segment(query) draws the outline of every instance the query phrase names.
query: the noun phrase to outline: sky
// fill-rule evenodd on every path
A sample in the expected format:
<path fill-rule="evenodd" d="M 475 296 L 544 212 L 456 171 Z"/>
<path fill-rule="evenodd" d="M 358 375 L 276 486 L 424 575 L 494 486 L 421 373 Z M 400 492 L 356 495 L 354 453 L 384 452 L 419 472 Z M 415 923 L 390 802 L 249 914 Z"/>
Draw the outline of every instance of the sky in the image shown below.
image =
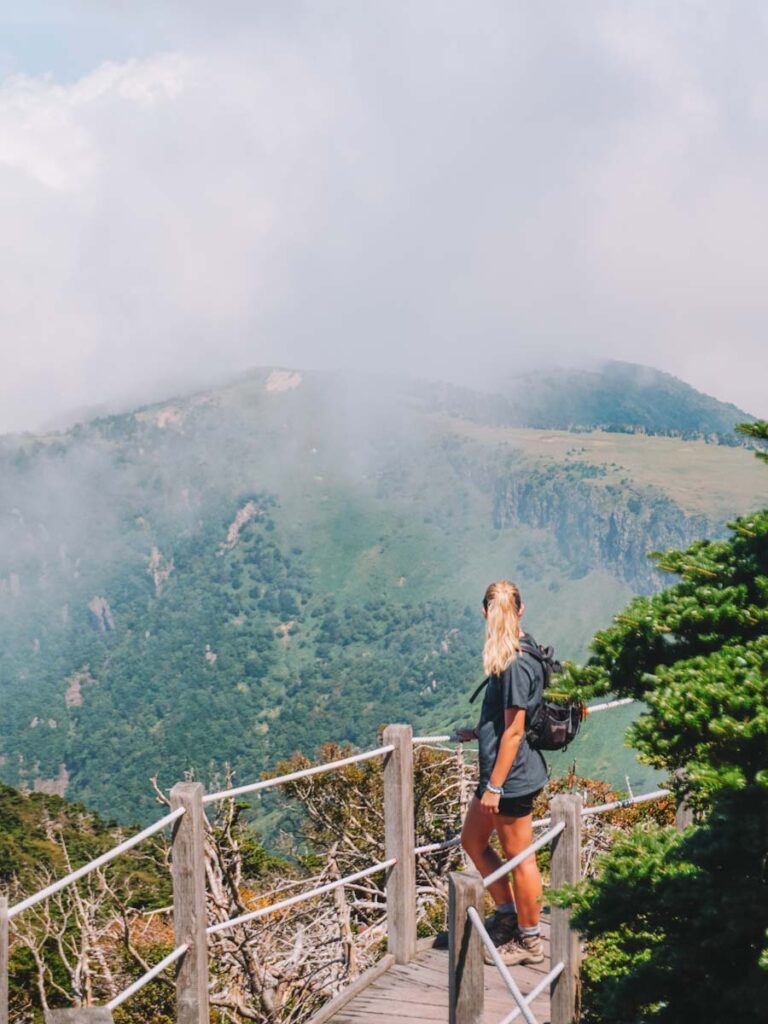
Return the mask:
<path fill-rule="evenodd" d="M 386 370 L 463 382 L 490 381 L 532 367 L 621 359 L 658 367 L 756 415 L 768 416 L 768 294 L 764 248 L 768 214 L 768 8 L 759 0 L 730 5 L 684 0 L 645 1 L 375 0 L 131 0 L 26 0 L 0 9 L 0 431 L 39 429 L 76 409 L 136 405 L 188 387 L 205 386 L 256 365 Z"/>

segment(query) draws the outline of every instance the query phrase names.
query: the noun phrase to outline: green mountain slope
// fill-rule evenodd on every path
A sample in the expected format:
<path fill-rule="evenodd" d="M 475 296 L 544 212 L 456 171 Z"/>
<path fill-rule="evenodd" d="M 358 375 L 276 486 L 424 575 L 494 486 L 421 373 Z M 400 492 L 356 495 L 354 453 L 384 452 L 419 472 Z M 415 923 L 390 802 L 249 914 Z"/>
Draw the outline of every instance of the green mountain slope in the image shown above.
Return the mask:
<path fill-rule="evenodd" d="M 544 429 L 591 430 L 669 435 L 688 439 L 703 438 L 731 445 L 742 443 L 733 432 L 735 424 L 755 418 L 734 405 L 703 394 L 673 375 L 649 367 L 618 361 L 608 361 L 591 370 L 555 369 L 510 377 L 499 391 L 507 402 L 503 412 L 497 410 L 498 422 Z M 489 390 L 497 391 L 498 381 L 489 384 Z"/>
<path fill-rule="evenodd" d="M 156 774 L 168 786 L 190 769 L 213 785 L 229 762 L 241 780 L 254 778 L 278 758 L 329 739 L 371 744 L 379 724 L 397 719 L 440 732 L 472 715 L 467 696 L 478 680 L 483 623 L 477 611 L 483 588 L 493 578 L 513 576 L 524 590 L 529 628 L 565 657 L 581 657 L 592 634 L 634 593 L 660 585 L 644 553 L 721 532 L 724 519 L 753 505 L 763 482 L 749 452 L 679 440 L 599 433 L 574 435 L 479 425 L 455 394 L 413 382 L 263 369 L 222 388 L 43 437 L 4 438 L 0 448 L 0 772 L 9 784 L 65 794 L 122 821 L 155 814 L 148 779 Z M 617 720 L 603 716 L 571 752 L 581 772 L 641 786 L 652 777 L 622 746 Z M 685 473 L 692 459 L 705 475 Z M 727 497 L 718 481 L 731 481 Z"/>

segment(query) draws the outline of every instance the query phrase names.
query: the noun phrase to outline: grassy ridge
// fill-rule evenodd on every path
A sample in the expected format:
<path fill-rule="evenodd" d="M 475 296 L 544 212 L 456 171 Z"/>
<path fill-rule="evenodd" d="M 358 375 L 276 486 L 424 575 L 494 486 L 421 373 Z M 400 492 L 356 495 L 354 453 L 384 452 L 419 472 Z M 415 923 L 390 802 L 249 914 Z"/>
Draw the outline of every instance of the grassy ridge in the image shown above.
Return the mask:
<path fill-rule="evenodd" d="M 535 461 L 542 460 L 562 466 L 575 460 L 609 468 L 610 472 L 603 480 L 627 478 L 637 487 L 657 487 L 670 497 L 685 511 L 704 514 L 714 519 L 723 519 L 742 514 L 759 505 L 766 497 L 766 485 L 751 451 L 741 448 L 726 448 L 697 440 L 682 441 L 675 438 L 595 431 L 576 434 L 572 432 L 491 426 L 444 418 L 441 423 L 446 432 L 470 439 L 483 447 L 508 445 Z"/>

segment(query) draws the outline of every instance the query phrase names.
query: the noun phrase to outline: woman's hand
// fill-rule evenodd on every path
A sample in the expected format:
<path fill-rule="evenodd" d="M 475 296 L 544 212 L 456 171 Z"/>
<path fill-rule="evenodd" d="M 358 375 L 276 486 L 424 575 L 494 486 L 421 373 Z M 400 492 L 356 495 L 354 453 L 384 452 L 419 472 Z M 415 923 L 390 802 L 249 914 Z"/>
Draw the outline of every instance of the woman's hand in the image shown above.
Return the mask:
<path fill-rule="evenodd" d="M 494 793 L 486 789 L 483 793 L 480 800 L 483 809 L 486 813 L 495 814 L 499 814 L 499 803 L 501 794 Z"/>
<path fill-rule="evenodd" d="M 455 730 L 455 737 L 461 742 L 469 742 L 477 738 L 476 728 L 472 727 L 462 727 Z"/>

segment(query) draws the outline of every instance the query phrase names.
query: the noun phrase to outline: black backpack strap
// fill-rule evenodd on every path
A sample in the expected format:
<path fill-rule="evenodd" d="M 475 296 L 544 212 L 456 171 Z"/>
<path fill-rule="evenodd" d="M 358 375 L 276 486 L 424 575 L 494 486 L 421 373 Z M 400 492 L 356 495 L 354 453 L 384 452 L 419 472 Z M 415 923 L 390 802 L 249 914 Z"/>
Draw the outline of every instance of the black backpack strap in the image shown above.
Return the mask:
<path fill-rule="evenodd" d="M 480 693 L 488 684 L 490 680 L 490 677 L 486 677 L 483 681 L 475 690 L 470 698 L 470 703 L 474 702 Z"/>
<path fill-rule="evenodd" d="M 519 650 L 529 654 L 541 662 L 548 660 L 548 655 L 546 650 L 533 643 L 526 642 L 525 640 L 521 640 L 520 643 Z"/>
<path fill-rule="evenodd" d="M 551 672 L 557 673 L 562 671 L 560 664 L 554 657 L 554 651 L 552 647 L 548 647 L 544 648 L 535 643 L 531 643 L 521 640 L 519 650 L 531 655 L 542 664 L 545 672 L 545 683 L 548 678 L 548 673 Z M 475 690 L 470 698 L 470 703 L 474 702 L 480 693 L 489 683 L 491 677 L 487 677 L 483 681 Z"/>
<path fill-rule="evenodd" d="M 531 655 L 550 671 L 555 674 L 561 673 L 562 669 L 560 662 L 554 656 L 554 649 L 550 646 L 544 647 L 521 640 L 520 646 L 520 650 Z"/>

